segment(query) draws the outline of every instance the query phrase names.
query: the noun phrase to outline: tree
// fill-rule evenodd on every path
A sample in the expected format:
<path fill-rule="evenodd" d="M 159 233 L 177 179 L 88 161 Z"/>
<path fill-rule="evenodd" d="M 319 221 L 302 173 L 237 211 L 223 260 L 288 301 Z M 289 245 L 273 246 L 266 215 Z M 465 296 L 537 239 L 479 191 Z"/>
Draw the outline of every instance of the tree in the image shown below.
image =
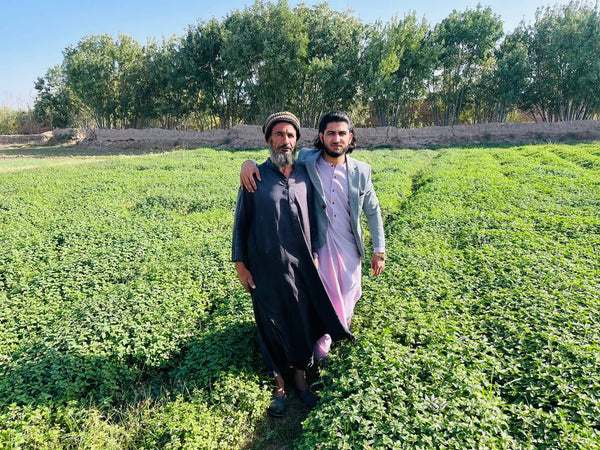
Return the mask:
<path fill-rule="evenodd" d="M 63 128 L 75 125 L 75 118 L 77 107 L 77 100 L 66 86 L 61 66 L 57 65 L 52 68 L 48 69 L 44 77 L 39 77 L 34 85 L 37 92 L 33 114 L 35 119 L 43 125 L 55 128 Z"/>
<path fill-rule="evenodd" d="M 572 2 L 566 5 L 537 9 L 535 23 L 531 26 L 522 28 L 517 35 L 528 49 L 528 60 L 530 68 L 528 83 L 519 105 L 534 119 L 546 122 L 569 120 L 583 120 L 597 117 L 600 112 L 600 20 L 597 8 L 578 2 Z"/>
<path fill-rule="evenodd" d="M 483 8 L 479 4 L 475 10 L 468 9 L 463 12 L 454 11 L 435 28 L 432 35 L 432 40 L 438 59 L 438 66 L 430 83 L 430 89 L 429 102 L 437 125 L 453 125 L 458 123 L 464 108 L 473 99 L 472 95 L 473 87 L 481 78 L 484 67 L 489 66 L 489 59 L 493 57 L 493 52 L 499 40 L 503 35 L 501 19 L 495 15 L 489 7 Z"/>
<path fill-rule="evenodd" d="M 116 56 L 117 46 L 111 36 L 106 34 L 97 36 L 88 36 L 82 39 L 75 48 L 68 46 L 63 53 L 64 57 L 63 65 L 66 78 L 66 84 L 82 102 L 85 106 L 89 107 L 94 116 L 98 128 L 110 128 L 117 120 L 116 111 L 117 95 L 116 76 L 118 69 Z"/>
<path fill-rule="evenodd" d="M 505 122 L 509 113 L 516 110 L 526 88 L 530 69 L 527 57 L 527 49 L 524 44 L 513 36 L 508 36 L 503 42 L 495 53 L 495 58 L 490 60 L 493 64 L 489 71 L 484 72 L 479 82 L 475 85 L 473 105 L 474 122 Z"/>
<path fill-rule="evenodd" d="M 330 10 L 326 2 L 309 8 L 302 4 L 296 8 L 295 13 L 302 19 L 302 32 L 306 34 L 308 41 L 305 55 L 301 60 L 301 88 L 294 96 L 296 110 L 303 126 L 316 127 L 321 115 L 332 109 L 350 110 L 360 100 L 358 96 L 360 80 L 360 55 L 365 37 L 365 27 L 348 12 L 343 13 Z"/>
<path fill-rule="evenodd" d="M 194 98 L 190 93 L 185 81 L 186 77 L 182 61 L 179 55 L 182 39 L 172 36 L 167 39 L 163 38 L 160 46 L 156 41 L 149 40 L 144 50 L 145 66 L 145 77 L 139 84 L 143 86 L 142 90 L 146 92 L 145 97 L 148 101 L 144 106 L 146 119 L 153 121 L 158 120 L 161 127 L 166 128 L 178 128 L 186 123 L 191 113 Z"/>
<path fill-rule="evenodd" d="M 75 48 L 69 46 L 64 52 L 64 60 L 63 64 L 67 87 L 93 112 L 97 126 L 101 128 L 114 128 L 134 125 L 148 113 L 148 105 L 149 99 L 147 89 L 141 82 L 146 79 L 147 68 L 143 47 L 129 36 L 120 34 L 115 41 L 110 35 L 88 36 L 81 40 Z"/>
<path fill-rule="evenodd" d="M 361 67 L 364 81 L 362 89 L 367 101 L 372 105 L 372 110 L 379 126 L 396 126 L 411 127 L 415 125 L 416 112 L 426 93 L 426 83 L 431 77 L 435 61 L 428 38 L 429 28 L 425 21 L 418 23 L 414 11 L 401 21 L 394 17 L 385 27 L 379 23 L 372 27 L 367 45 L 363 55 Z"/>
<path fill-rule="evenodd" d="M 252 21 L 249 13 L 235 13 L 231 14 L 223 25 L 214 19 L 209 22 L 203 22 L 188 29 L 177 55 L 183 76 L 183 82 L 190 101 L 190 107 L 199 124 L 205 123 L 200 128 L 207 126 L 227 128 L 239 123 L 245 113 L 247 102 L 247 96 L 245 91 L 248 61 L 244 62 L 229 46 L 229 39 L 234 38 L 235 32 L 252 27 Z M 247 55 L 250 61 L 256 58 L 252 55 Z"/>
<path fill-rule="evenodd" d="M 98 127 L 142 127 L 157 123 L 168 128 L 185 126 L 193 120 L 197 129 L 232 127 L 239 123 L 258 123 L 275 110 L 290 109 L 298 115 L 303 126 L 314 127 L 323 113 L 334 108 L 364 113 L 360 120 L 382 126 L 416 127 L 422 104 L 429 106 L 435 125 L 450 125 L 462 122 L 506 121 L 508 114 L 518 108 L 540 121 L 587 119 L 600 115 L 600 21 L 597 8 L 578 2 L 538 10 L 534 25 L 521 25 L 501 43 L 502 23 L 489 7 L 454 11 L 432 30 L 413 14 L 365 26 L 349 12 L 332 11 L 326 2 L 309 8 L 304 3 L 291 10 L 287 0 L 256 0 L 252 6 L 233 11 L 221 21 L 215 19 L 190 26 L 182 38 L 173 37 L 159 44 L 150 40 L 143 46 L 125 34 L 115 39 L 108 35 L 86 36 L 74 47 L 66 47 L 62 67 L 52 69 L 35 84 L 38 91 L 37 117 L 55 125 L 74 122 L 81 111 L 90 111 Z"/>
<path fill-rule="evenodd" d="M 303 30 L 301 18 L 290 9 L 286 0 L 279 0 L 276 4 L 256 1 L 252 7 L 229 18 L 226 22 L 228 32 L 228 60 L 230 64 L 239 63 L 245 72 L 240 74 L 246 83 L 245 90 L 248 94 L 249 102 L 256 108 L 255 115 L 262 119 L 274 111 L 289 109 L 294 109 L 301 89 L 302 77 L 302 62 L 306 55 L 308 42 L 308 37 Z"/>
<path fill-rule="evenodd" d="M 120 34 L 116 43 L 114 55 L 116 68 L 114 75 L 115 93 L 115 115 L 120 127 L 128 127 L 143 123 L 145 118 L 150 114 L 150 105 L 152 98 L 148 90 L 147 66 L 143 47 L 130 36 Z"/>

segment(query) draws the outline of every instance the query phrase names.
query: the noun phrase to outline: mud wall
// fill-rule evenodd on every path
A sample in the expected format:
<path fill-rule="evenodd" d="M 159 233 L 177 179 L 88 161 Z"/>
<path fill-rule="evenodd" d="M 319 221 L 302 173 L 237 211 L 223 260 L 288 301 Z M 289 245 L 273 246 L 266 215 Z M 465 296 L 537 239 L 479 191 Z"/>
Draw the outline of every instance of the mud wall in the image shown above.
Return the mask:
<path fill-rule="evenodd" d="M 495 123 L 441 127 L 425 127 L 413 129 L 403 129 L 394 127 L 356 128 L 358 148 L 424 148 L 438 146 L 505 143 L 511 144 L 600 140 L 600 121 L 573 121 L 554 123 Z M 252 149 L 265 148 L 266 144 L 259 125 L 238 125 L 228 130 L 209 130 L 202 132 L 155 129 L 143 129 L 109 130 L 101 129 L 89 130 L 59 129 L 37 135 L 9 136 L 0 136 L 0 146 L 17 146 L 46 145 L 56 143 L 66 143 L 92 149 L 161 149 L 209 147 L 224 149 Z M 299 147 L 311 147 L 317 131 L 311 128 L 302 128 Z"/>

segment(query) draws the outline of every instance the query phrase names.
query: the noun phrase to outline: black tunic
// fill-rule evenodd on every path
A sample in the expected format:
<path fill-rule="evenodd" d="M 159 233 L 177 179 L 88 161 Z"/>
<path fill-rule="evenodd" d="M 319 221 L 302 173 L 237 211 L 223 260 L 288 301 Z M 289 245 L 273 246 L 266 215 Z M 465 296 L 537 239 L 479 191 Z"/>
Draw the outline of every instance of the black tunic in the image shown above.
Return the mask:
<path fill-rule="evenodd" d="M 340 321 L 328 296 L 313 261 L 311 228 L 316 239 L 316 228 L 311 226 L 312 186 L 305 168 L 296 164 L 288 180 L 269 159 L 264 163 L 258 166 L 262 180 L 254 194 L 241 188 L 238 195 L 233 232 L 232 251 L 232 261 L 243 261 L 253 277 L 256 287 L 251 293 L 261 352 L 267 370 L 276 374 L 289 365 L 302 370 L 311 364 L 314 343 L 324 334 L 329 333 L 334 340 L 353 337 Z"/>

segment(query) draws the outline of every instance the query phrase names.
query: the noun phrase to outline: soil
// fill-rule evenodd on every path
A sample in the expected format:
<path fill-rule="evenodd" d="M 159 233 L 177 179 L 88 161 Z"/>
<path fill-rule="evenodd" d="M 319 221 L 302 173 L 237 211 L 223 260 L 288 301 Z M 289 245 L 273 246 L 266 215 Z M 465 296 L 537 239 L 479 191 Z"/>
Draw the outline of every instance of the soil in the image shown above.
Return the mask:
<path fill-rule="evenodd" d="M 546 142 L 560 142 L 600 140 L 600 121 L 572 121 L 553 123 L 494 123 L 440 127 L 425 127 L 413 129 L 403 129 L 394 127 L 358 128 L 355 131 L 359 148 L 424 148 L 454 145 L 489 144 L 524 144 Z M 259 125 L 238 125 L 228 130 L 208 130 L 203 132 L 156 129 L 128 129 L 120 130 L 90 129 L 86 131 L 73 129 L 59 129 L 36 135 L 0 136 L 0 148 L 18 148 L 59 144 L 68 146 L 75 145 L 79 148 L 117 152 L 121 150 L 169 150 L 179 148 L 195 148 L 204 147 L 222 149 L 254 149 L 267 148 Z M 317 133 L 316 129 L 302 128 L 298 147 L 312 147 L 312 142 Z"/>

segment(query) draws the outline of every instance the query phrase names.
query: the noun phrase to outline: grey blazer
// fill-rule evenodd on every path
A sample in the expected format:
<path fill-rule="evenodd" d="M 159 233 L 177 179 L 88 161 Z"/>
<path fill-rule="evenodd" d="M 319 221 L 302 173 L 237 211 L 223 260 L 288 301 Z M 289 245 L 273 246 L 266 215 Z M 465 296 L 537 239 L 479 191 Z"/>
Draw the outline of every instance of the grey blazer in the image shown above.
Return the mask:
<path fill-rule="evenodd" d="M 371 234 L 374 247 L 385 248 L 385 239 L 380 207 L 371 179 L 371 168 L 369 164 L 352 158 L 346 155 L 349 190 L 349 197 L 351 224 L 357 247 L 362 259 L 366 258 L 363 240 L 363 231 L 360 218 L 361 210 L 365 213 L 369 229 Z M 316 161 L 323 151 L 315 149 L 300 149 L 297 159 L 297 163 L 305 165 L 310 179 L 313 185 L 314 208 L 317 225 L 317 248 L 322 247 L 325 242 L 328 224 L 328 219 L 326 213 L 326 200 L 322 184 L 317 172 Z"/>

